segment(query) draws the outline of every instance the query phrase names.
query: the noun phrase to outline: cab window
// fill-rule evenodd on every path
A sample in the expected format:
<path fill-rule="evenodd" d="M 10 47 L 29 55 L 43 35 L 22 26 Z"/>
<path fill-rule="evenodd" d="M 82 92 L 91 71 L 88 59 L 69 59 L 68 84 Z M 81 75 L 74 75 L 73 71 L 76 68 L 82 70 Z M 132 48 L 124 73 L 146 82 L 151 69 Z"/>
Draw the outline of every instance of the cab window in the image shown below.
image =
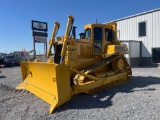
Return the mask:
<path fill-rule="evenodd" d="M 94 27 L 94 52 L 96 53 L 100 53 L 102 50 L 102 28 L 100 27 Z"/>
<path fill-rule="evenodd" d="M 102 28 L 98 27 L 95 27 L 94 30 L 94 40 L 101 40 L 102 42 Z"/>
<path fill-rule="evenodd" d="M 90 38 L 91 36 L 91 30 L 92 29 L 88 28 L 85 30 L 85 34 L 86 38 Z"/>
<path fill-rule="evenodd" d="M 106 28 L 105 29 L 105 39 L 109 41 L 111 41 L 115 38 L 113 38 L 114 34 L 113 36 L 113 30 Z"/>

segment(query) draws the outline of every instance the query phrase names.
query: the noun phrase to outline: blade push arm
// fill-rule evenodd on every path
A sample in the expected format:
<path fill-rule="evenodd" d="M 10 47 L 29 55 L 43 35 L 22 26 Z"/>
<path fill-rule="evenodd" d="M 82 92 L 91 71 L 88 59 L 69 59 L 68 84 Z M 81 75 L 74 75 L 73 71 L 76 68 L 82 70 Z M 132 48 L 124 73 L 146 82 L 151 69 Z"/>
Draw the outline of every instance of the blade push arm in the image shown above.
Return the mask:
<path fill-rule="evenodd" d="M 74 22 L 74 17 L 70 15 L 69 17 L 68 15 L 68 22 L 66 27 L 66 31 L 63 39 L 63 45 L 61 53 L 61 56 L 65 56 L 67 44 L 67 42 L 66 42 L 69 38 L 69 33 L 72 26 Z"/>
<path fill-rule="evenodd" d="M 52 34 L 52 36 L 49 42 L 50 45 L 47 53 L 47 57 L 49 57 L 51 55 L 51 51 L 53 44 L 54 46 L 55 41 L 55 37 L 57 33 L 60 26 L 60 23 L 59 22 L 55 22 L 54 24 L 54 28 Z"/>

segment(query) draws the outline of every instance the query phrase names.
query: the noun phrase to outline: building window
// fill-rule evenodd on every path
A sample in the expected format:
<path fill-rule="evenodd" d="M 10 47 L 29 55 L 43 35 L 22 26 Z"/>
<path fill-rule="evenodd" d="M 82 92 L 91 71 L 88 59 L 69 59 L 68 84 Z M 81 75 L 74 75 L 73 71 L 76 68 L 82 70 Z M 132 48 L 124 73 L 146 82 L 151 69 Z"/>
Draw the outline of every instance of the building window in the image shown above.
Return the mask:
<path fill-rule="evenodd" d="M 155 63 L 160 63 L 160 48 L 152 48 L 152 62 Z"/>
<path fill-rule="evenodd" d="M 139 25 L 139 37 L 147 36 L 146 35 L 146 22 L 140 22 Z"/>

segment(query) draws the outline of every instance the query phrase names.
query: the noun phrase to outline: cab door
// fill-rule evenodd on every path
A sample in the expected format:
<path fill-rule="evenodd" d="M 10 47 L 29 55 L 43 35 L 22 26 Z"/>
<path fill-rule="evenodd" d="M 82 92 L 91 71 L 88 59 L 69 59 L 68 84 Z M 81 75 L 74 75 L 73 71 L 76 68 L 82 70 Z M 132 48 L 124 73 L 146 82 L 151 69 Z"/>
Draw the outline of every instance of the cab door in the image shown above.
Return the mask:
<path fill-rule="evenodd" d="M 101 53 L 102 51 L 102 28 L 100 27 L 94 27 L 94 42 L 93 40 L 94 44 L 94 48 L 92 49 L 94 49 L 94 53 Z"/>

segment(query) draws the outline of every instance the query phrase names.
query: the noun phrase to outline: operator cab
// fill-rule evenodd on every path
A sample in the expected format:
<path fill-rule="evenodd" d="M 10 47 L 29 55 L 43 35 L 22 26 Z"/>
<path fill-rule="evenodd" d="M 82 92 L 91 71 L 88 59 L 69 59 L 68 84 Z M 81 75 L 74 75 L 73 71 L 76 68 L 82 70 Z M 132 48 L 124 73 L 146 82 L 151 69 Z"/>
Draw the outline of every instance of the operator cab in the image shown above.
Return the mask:
<path fill-rule="evenodd" d="M 80 34 L 80 39 L 88 39 L 89 38 L 94 39 L 92 38 L 96 39 L 98 38 L 96 37 L 103 38 L 103 32 L 105 34 L 105 38 L 107 41 L 111 41 L 114 40 L 114 30 L 111 28 L 112 27 L 105 24 L 89 24 L 85 26 L 84 29 L 84 33 L 80 33 L 79 36 Z"/>
<path fill-rule="evenodd" d="M 113 23 L 108 23 L 110 24 L 89 24 L 84 27 L 84 33 L 80 33 L 80 39 L 89 39 L 93 41 L 94 49 L 94 53 L 99 53 L 103 52 L 105 44 L 109 43 L 110 45 L 115 39 L 116 41 L 115 31 L 116 31 L 115 27 L 116 29 L 115 25 L 117 24 Z"/>

